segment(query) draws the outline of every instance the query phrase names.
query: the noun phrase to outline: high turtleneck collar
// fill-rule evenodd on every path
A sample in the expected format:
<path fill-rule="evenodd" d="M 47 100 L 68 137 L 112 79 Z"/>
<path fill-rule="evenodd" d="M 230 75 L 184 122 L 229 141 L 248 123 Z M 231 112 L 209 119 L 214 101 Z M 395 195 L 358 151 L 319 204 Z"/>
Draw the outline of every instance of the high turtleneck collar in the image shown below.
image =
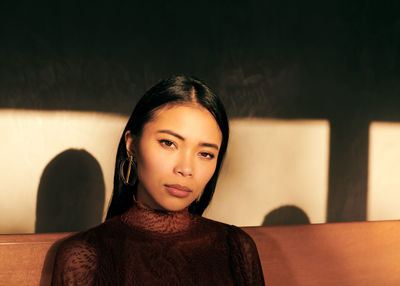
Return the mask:
<path fill-rule="evenodd" d="M 195 221 L 195 216 L 188 212 L 188 207 L 179 211 L 169 211 L 152 209 L 137 201 L 134 196 L 132 207 L 128 211 L 121 215 L 121 220 L 128 225 L 141 230 L 162 234 L 175 233 L 186 231 L 192 226 Z"/>

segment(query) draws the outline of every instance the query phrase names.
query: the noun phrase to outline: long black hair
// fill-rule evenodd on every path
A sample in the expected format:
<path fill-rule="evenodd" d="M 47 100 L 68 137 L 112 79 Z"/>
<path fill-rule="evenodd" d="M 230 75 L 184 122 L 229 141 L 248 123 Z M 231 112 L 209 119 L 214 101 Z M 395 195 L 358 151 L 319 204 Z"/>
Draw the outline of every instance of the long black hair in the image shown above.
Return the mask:
<path fill-rule="evenodd" d="M 195 103 L 200 105 L 207 109 L 214 117 L 222 133 L 222 141 L 219 152 L 215 171 L 212 177 L 205 187 L 203 192 L 199 201 L 194 201 L 189 207 L 189 211 L 194 214 L 202 214 L 209 204 L 213 196 L 222 163 L 226 150 L 229 137 L 229 124 L 223 104 L 205 83 L 194 77 L 182 75 L 177 75 L 161 81 L 150 89 L 144 95 L 139 101 L 133 111 L 122 134 L 117 151 L 114 178 L 114 187 L 111 202 L 107 214 L 106 219 L 123 213 L 129 209 L 133 203 L 133 197 L 136 187 L 124 184 L 120 176 L 120 166 L 122 161 L 127 159 L 127 155 L 125 139 L 125 134 L 128 130 L 137 137 L 141 136 L 144 125 L 152 119 L 155 112 L 166 105 L 174 105 L 188 103 Z"/>

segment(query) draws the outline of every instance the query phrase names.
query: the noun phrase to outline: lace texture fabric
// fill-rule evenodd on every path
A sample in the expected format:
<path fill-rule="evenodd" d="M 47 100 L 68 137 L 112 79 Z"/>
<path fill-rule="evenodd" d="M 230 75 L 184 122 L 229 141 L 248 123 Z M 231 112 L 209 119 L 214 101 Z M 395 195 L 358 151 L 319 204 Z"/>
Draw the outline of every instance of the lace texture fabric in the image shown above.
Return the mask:
<path fill-rule="evenodd" d="M 79 233 L 65 240 L 60 246 L 57 253 L 52 282 L 52 286 L 65 285 L 225 285 L 264 285 L 264 280 L 257 250 L 254 242 L 246 233 L 239 228 L 210 220 L 189 213 L 187 209 L 176 212 L 160 211 L 149 209 L 136 201 L 132 208 L 123 215 L 115 217 L 96 227 L 87 231 Z"/>

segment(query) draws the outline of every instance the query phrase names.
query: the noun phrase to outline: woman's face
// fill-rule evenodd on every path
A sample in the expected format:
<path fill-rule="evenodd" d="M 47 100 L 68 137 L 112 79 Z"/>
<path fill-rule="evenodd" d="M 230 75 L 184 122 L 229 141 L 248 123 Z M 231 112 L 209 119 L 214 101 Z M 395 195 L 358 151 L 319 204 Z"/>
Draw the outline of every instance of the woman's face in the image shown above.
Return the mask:
<path fill-rule="evenodd" d="M 209 111 L 199 105 L 185 105 L 166 106 L 157 111 L 151 120 L 145 124 L 140 138 L 136 138 L 128 131 L 125 135 L 128 152 L 133 152 L 137 166 L 138 185 L 136 199 L 151 208 L 175 211 L 180 210 L 188 206 L 201 195 L 203 190 L 213 175 L 216 167 L 219 150 L 222 140 L 222 134 L 216 121 Z"/>

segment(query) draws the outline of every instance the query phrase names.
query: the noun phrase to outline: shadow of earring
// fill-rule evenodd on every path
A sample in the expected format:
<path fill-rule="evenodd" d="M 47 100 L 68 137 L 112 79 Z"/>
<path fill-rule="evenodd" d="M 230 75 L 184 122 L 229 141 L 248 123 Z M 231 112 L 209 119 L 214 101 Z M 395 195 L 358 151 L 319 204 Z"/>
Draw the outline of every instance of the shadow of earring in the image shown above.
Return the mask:
<path fill-rule="evenodd" d="M 134 157 L 135 156 L 131 155 L 129 157 L 121 161 L 120 166 L 120 176 L 124 184 L 132 186 L 136 184 L 137 179 L 136 172 L 136 166 L 135 162 Z"/>

